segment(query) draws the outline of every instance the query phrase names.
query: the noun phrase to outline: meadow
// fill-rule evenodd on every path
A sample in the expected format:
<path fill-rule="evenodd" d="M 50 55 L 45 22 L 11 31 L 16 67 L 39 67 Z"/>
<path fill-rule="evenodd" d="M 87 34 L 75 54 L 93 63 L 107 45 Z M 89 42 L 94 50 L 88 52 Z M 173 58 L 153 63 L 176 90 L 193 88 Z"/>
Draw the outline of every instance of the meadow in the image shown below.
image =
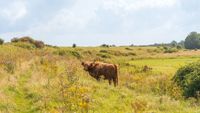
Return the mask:
<path fill-rule="evenodd" d="M 0 112 L 3 113 L 200 113 L 200 102 L 193 98 L 185 99 L 181 94 L 181 89 L 174 83 L 171 80 L 178 69 L 186 64 L 200 60 L 200 50 L 189 50 L 181 49 L 175 52 L 166 53 L 162 47 L 78 47 L 74 48 L 70 47 L 59 47 L 47 46 L 41 49 L 32 48 L 31 45 L 22 43 L 8 43 L 0 46 Z M 87 74 L 81 65 L 81 61 L 99 61 L 117 64 L 119 67 L 119 87 L 109 86 L 107 81 L 102 80 L 98 82 Z"/>

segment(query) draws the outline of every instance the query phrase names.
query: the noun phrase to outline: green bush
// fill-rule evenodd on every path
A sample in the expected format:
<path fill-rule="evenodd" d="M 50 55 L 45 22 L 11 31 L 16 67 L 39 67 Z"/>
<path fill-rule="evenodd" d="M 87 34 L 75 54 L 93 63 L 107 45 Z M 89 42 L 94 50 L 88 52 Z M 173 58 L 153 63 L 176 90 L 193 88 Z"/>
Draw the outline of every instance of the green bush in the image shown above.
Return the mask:
<path fill-rule="evenodd" d="M 74 51 L 70 51 L 70 54 L 79 59 L 83 57 L 78 53 L 80 52 Z"/>
<path fill-rule="evenodd" d="M 111 56 L 107 54 L 103 54 L 100 53 L 96 55 L 102 58 L 111 58 Z"/>
<path fill-rule="evenodd" d="M 173 81 L 179 86 L 183 89 L 183 96 L 188 97 L 198 97 L 198 94 L 200 90 L 200 62 L 195 62 L 197 63 L 192 63 L 183 67 L 178 70 L 173 78 Z"/>
<path fill-rule="evenodd" d="M 5 65 L 4 70 L 6 70 L 8 73 L 13 74 L 14 74 L 16 66 L 16 63 L 14 61 L 10 60 L 4 62 L 4 67 Z"/>
<path fill-rule="evenodd" d="M 137 54 L 132 52 L 128 52 L 127 55 L 128 56 L 136 56 Z"/>
<path fill-rule="evenodd" d="M 164 53 L 171 53 L 178 52 L 178 49 L 174 48 L 164 48 Z"/>
<path fill-rule="evenodd" d="M 15 46 L 27 49 L 32 49 L 36 48 L 36 46 L 32 44 L 24 42 L 18 42 L 14 43 L 14 45 Z"/>
<path fill-rule="evenodd" d="M 127 47 L 124 49 L 129 50 L 134 50 L 132 49 Z"/>
<path fill-rule="evenodd" d="M 136 53 L 130 52 L 127 53 L 119 51 L 109 50 L 100 50 L 100 52 L 99 50 L 100 54 L 103 53 L 116 56 L 136 56 Z M 101 56 L 103 55 L 99 55 Z"/>
<path fill-rule="evenodd" d="M 59 49 L 55 51 L 52 53 L 60 56 L 64 56 L 68 54 L 69 53 L 65 50 L 63 49 Z"/>
<path fill-rule="evenodd" d="M 80 53 L 76 51 L 72 51 L 64 49 L 59 49 L 55 51 L 52 53 L 60 56 L 73 56 L 77 58 L 77 59 L 81 59 L 82 57 Z"/>
<path fill-rule="evenodd" d="M 98 52 L 104 53 L 108 53 L 108 51 L 106 50 L 101 50 Z"/>

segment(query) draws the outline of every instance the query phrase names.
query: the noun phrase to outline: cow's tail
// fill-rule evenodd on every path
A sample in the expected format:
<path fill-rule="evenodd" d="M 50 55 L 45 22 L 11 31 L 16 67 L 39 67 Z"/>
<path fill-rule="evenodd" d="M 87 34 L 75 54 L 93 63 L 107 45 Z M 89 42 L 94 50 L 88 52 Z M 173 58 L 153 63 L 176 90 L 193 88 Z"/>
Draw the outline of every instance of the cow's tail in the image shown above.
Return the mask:
<path fill-rule="evenodd" d="M 116 85 L 118 85 L 118 66 L 117 65 L 113 65 L 115 66 L 115 72 L 116 78 L 115 76 Z"/>

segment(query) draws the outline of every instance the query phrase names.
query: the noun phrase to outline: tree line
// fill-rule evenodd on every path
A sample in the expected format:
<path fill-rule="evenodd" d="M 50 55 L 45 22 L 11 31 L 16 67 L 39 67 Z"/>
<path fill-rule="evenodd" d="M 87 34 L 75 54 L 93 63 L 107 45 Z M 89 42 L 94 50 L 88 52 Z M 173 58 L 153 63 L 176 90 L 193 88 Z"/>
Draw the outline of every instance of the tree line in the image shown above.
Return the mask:
<path fill-rule="evenodd" d="M 179 41 L 181 42 L 173 41 L 170 43 L 162 43 L 160 44 L 156 43 L 151 45 L 142 45 L 145 46 L 166 46 L 175 48 L 179 49 L 183 48 L 188 49 L 200 49 L 200 33 L 195 32 L 191 32 L 185 39 L 186 40 Z M 34 44 L 37 48 L 43 48 L 45 44 L 44 43 L 44 42 L 32 39 L 31 37 L 22 37 L 20 38 L 15 38 L 11 39 L 11 42 L 15 43 L 16 42 L 26 42 Z M 116 45 L 114 45 L 102 44 L 101 47 L 116 47 Z M 0 38 L 0 44 L 1 46 L 4 42 L 4 40 Z M 75 48 L 78 46 L 75 44 L 73 44 L 72 47 Z M 132 44 L 130 46 L 132 47 L 136 45 Z M 140 46 L 142 46 L 141 44 Z"/>
<path fill-rule="evenodd" d="M 155 46 L 159 47 L 157 46 L 171 47 L 179 49 L 183 48 L 188 49 L 200 49 L 200 33 L 194 32 L 189 33 L 186 37 L 185 40 L 183 40 L 179 42 L 175 41 L 175 40 L 170 43 L 157 43 L 150 45 L 142 45 L 145 46 Z M 129 46 L 134 46 L 133 44 Z"/>

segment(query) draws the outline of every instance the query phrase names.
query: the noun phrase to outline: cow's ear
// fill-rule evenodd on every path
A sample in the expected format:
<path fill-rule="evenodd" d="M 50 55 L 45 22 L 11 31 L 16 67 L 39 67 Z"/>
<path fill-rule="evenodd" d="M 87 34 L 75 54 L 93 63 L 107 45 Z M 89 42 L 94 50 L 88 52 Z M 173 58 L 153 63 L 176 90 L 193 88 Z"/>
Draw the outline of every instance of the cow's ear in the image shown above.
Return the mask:
<path fill-rule="evenodd" d="M 88 66 L 92 67 L 93 65 L 93 63 L 89 63 L 91 64 Z"/>
<path fill-rule="evenodd" d="M 84 65 L 86 63 L 82 62 L 81 65 Z"/>
<path fill-rule="evenodd" d="M 90 63 L 89 68 L 93 68 L 94 67 L 94 63 Z"/>
<path fill-rule="evenodd" d="M 98 64 L 95 63 L 92 63 L 91 62 L 90 67 L 94 67 Z"/>

